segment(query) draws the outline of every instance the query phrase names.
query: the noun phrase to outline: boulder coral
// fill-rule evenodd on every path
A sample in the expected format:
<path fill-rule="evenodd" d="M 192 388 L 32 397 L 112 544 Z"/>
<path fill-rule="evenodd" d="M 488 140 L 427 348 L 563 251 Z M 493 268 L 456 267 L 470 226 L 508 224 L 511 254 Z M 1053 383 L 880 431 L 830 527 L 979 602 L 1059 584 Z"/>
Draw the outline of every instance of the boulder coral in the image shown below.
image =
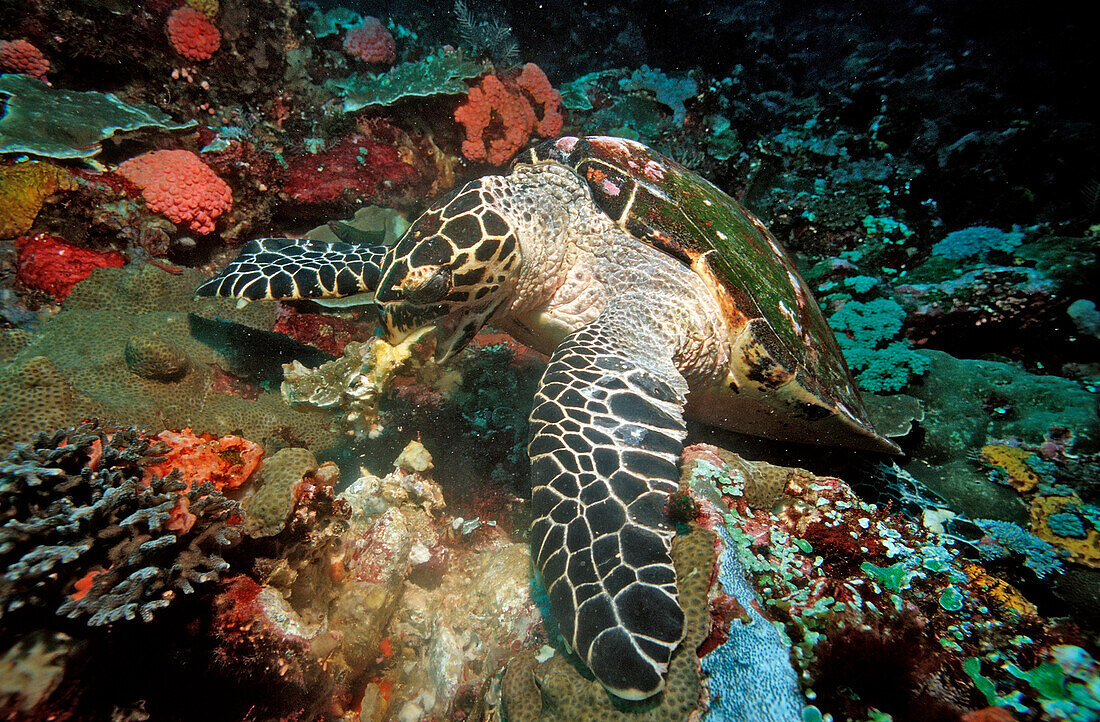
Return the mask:
<path fill-rule="evenodd" d="M 50 70 L 50 63 L 39 49 L 26 40 L 18 39 L 11 41 L 0 41 L 0 71 L 14 73 L 21 73 L 45 81 L 46 75 Z"/>
<path fill-rule="evenodd" d="M 390 65 L 396 60 L 396 46 L 393 36 L 378 18 L 367 16 L 360 26 L 348 30 L 343 43 L 343 48 L 347 54 L 369 63 L 377 63 Z"/>
<path fill-rule="evenodd" d="M 249 395 L 218 392 L 232 364 L 226 356 L 192 335 L 194 319 L 217 317 L 256 329 L 270 330 L 278 311 L 269 304 L 252 304 L 241 310 L 225 299 L 191 299 L 203 275 L 190 269 L 171 274 L 152 264 L 138 269 L 132 267 L 95 269 L 89 279 L 77 285 L 58 313 L 42 324 L 42 332 L 32 337 L 10 330 L 0 330 L 0 347 L 15 347 L 0 367 L 0 454 L 42 430 L 57 428 L 91 417 L 141 426 L 149 430 L 193 428 L 195 433 L 236 434 L 272 448 L 294 443 L 320 452 L 336 443 L 337 436 L 328 430 L 330 416 L 315 409 L 290 409 L 277 392 L 254 388 Z M 231 347 L 212 338 L 224 353 Z"/>
<path fill-rule="evenodd" d="M 118 173 L 140 188 L 149 207 L 177 224 L 186 224 L 195 233 L 208 234 L 214 231 L 217 218 L 232 208 L 232 193 L 228 185 L 193 153 L 185 150 L 158 150 L 141 155 L 126 161 L 118 166 Z"/>
<path fill-rule="evenodd" d="M 173 47 L 179 55 L 193 61 L 207 60 L 219 49 L 221 37 L 219 31 L 206 14 L 192 6 L 182 6 L 171 13 L 166 23 L 165 29 Z"/>

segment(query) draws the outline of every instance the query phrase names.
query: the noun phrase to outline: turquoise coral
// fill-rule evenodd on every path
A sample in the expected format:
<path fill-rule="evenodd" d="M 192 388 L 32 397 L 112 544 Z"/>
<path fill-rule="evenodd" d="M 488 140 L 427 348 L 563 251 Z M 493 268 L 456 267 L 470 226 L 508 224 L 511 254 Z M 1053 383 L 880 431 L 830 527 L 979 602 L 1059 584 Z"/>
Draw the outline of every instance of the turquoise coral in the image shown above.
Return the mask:
<path fill-rule="evenodd" d="M 169 116 L 152 106 L 126 103 L 110 93 L 68 91 L 52 88 L 28 75 L 0 75 L 0 95 L 8 96 L 4 115 L 0 120 L 0 153 L 25 153 L 41 157 L 61 159 L 89 159 L 100 152 L 100 142 L 118 133 L 147 129 L 175 131 L 194 127 L 195 121 L 176 124 Z"/>
<path fill-rule="evenodd" d="M 865 302 L 849 300 L 828 319 L 830 326 L 838 332 L 837 340 L 848 364 L 856 374 L 856 379 L 862 389 L 873 392 L 899 392 L 913 377 L 925 374 L 931 365 L 930 360 L 910 347 L 907 341 L 895 338 L 901 329 L 906 315 L 902 306 L 891 299 L 880 298 Z"/>
<path fill-rule="evenodd" d="M 667 75 L 658 69 L 652 69 L 644 65 L 628 78 L 619 81 L 620 88 L 627 91 L 635 91 L 642 90 L 652 92 L 658 102 L 670 108 L 673 112 L 673 122 L 678 126 L 682 126 L 686 118 L 685 101 L 694 97 L 698 90 L 697 85 L 691 78 L 675 78 Z"/>
<path fill-rule="evenodd" d="M 1006 232 L 996 228 L 983 226 L 975 226 L 952 232 L 933 246 L 933 254 L 940 256 L 958 260 L 976 257 L 982 259 L 989 253 L 995 251 L 1009 254 L 1023 243 L 1024 234 L 1018 231 Z"/>

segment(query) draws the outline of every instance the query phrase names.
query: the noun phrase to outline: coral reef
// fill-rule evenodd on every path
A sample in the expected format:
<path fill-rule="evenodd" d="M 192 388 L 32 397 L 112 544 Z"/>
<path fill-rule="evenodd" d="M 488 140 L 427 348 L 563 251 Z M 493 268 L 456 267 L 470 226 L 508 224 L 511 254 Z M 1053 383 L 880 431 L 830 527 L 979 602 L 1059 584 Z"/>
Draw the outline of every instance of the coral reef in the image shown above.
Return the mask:
<path fill-rule="evenodd" d="M 63 168 L 48 163 L 35 161 L 22 161 L 9 166 L 0 166 L 0 238 L 12 238 L 30 230 L 44 202 L 57 192 L 76 190 L 78 183 L 75 177 Z"/>
<path fill-rule="evenodd" d="M 349 7 L 284 0 L 6 0 L 0 39 L 0 220 L 0 454 L 0 566 L 0 715 L 17 719 L 299 720 L 684 719 L 1023 722 L 1096 720 L 1100 577 L 1100 348 L 1096 293 L 1100 144 L 1095 128 L 1093 25 L 1057 6 L 1023 14 L 1001 6 L 868 3 L 855 13 L 828 3 L 453 3 L 454 13 L 407 2 Z M 690 445 L 670 509 L 680 527 L 675 558 L 690 625 L 664 694 L 644 704 L 618 704 L 578 671 L 552 625 L 528 556 L 527 411 L 546 359 L 488 328 L 445 374 L 428 361 L 431 344 L 400 350 L 374 342 L 375 308 L 193 300 L 190 293 L 252 237 L 293 236 L 392 246 L 421 211 L 457 185 L 500 169 L 536 138 L 561 134 L 635 137 L 703 175 L 752 209 L 791 252 L 830 320 L 878 428 L 906 451 L 893 462 L 731 438 L 692 425 L 690 435 L 743 453 Z M 151 166 L 142 180 L 125 173 L 149 158 L 186 158 L 187 173 Z M 71 427 L 90 417 L 142 428 Z"/>
<path fill-rule="evenodd" d="M 193 153 L 185 150 L 163 150 L 149 152 L 126 161 L 118 166 L 117 172 L 140 189 L 149 207 L 178 224 L 185 224 L 195 233 L 208 234 L 214 231 L 216 219 L 232 207 L 232 192 L 228 185 L 220 178 Z"/>
<path fill-rule="evenodd" d="M 258 467 L 264 451 L 255 443 L 234 435 L 216 436 L 210 433 L 197 435 L 188 427 L 178 431 L 166 430 L 152 436 L 150 440 L 168 447 L 160 453 L 164 459 L 145 465 L 146 480 L 153 475 L 166 475 L 174 469 L 180 470 L 188 491 L 207 483 L 218 491 L 236 488 L 247 482 Z"/>
<path fill-rule="evenodd" d="M 455 110 L 455 120 L 464 127 L 466 136 L 462 146 L 463 155 L 470 160 L 483 161 L 493 165 L 503 165 L 515 155 L 533 133 L 543 137 L 555 135 L 561 130 L 560 94 L 551 87 L 544 73 L 534 64 L 528 63 L 514 79 L 489 74 L 470 90 L 464 103 Z"/>
<path fill-rule="evenodd" d="M 382 429 L 379 417 L 379 406 L 382 396 L 392 384 L 395 376 L 401 374 L 415 376 L 419 382 L 447 389 L 454 386 L 453 375 L 443 372 L 431 360 L 434 344 L 426 331 L 411 335 L 396 346 L 377 338 L 365 343 L 352 342 L 345 347 L 343 357 L 311 369 L 296 361 L 286 367 L 281 390 L 288 402 L 311 405 L 323 409 L 341 407 L 346 432 L 359 437 L 377 436 Z"/>
<path fill-rule="evenodd" d="M 296 155 L 287 160 L 287 170 L 283 190 L 291 199 L 304 203 L 321 203 L 347 198 L 359 205 L 370 200 L 380 191 L 397 191 L 414 181 L 417 175 L 414 167 L 402 160 L 401 154 L 395 146 L 375 140 L 364 135 L 355 134 L 346 137 L 333 147 L 321 153 Z"/>
<path fill-rule="evenodd" d="M 50 88 L 39 81 L 22 75 L 0 76 L 0 94 L 8 96 L 4 114 L 0 119 L 0 153 L 25 153 L 42 157 L 61 159 L 78 159 L 91 158 L 100 152 L 102 141 L 118 133 L 149 129 L 172 131 L 188 129 L 196 124 L 192 119 L 176 125 L 167 114 L 152 106 L 126 103 L 109 93 L 68 91 Z"/>
<path fill-rule="evenodd" d="M 319 466 L 315 457 L 307 448 L 283 448 L 264 461 L 261 470 L 262 483 L 243 502 L 245 528 L 251 536 L 269 536 L 279 533 L 284 528 L 287 518 L 293 510 L 297 487 L 307 475 L 317 470 Z"/>
<path fill-rule="evenodd" d="M 168 606 L 177 595 L 194 593 L 196 585 L 211 583 L 229 566 L 219 554 L 239 540 L 239 532 L 227 522 L 239 509 L 207 483 L 189 488 L 179 472 L 146 477 L 145 464 L 161 461 L 158 454 L 166 448 L 132 429 L 108 429 L 89 424 L 38 436 L 32 442 L 18 446 L 0 465 L 0 495 L 2 499 L 0 551 L 5 572 L 0 579 L 0 607 L 6 616 L 30 609 L 45 609 L 70 618 L 84 618 L 90 626 L 140 619 L 148 623 L 158 610 Z"/>
<path fill-rule="evenodd" d="M 117 252 L 99 252 L 76 246 L 42 232 L 34 236 L 17 238 L 14 243 L 18 251 L 16 266 L 16 278 L 24 287 L 45 292 L 60 301 L 68 297 L 75 285 L 89 277 L 95 268 L 122 268 L 127 260 Z"/>
<path fill-rule="evenodd" d="M 685 451 L 685 473 L 690 471 L 693 488 L 717 510 L 711 521 L 730 535 L 768 614 L 781 623 L 793 645 L 793 657 L 816 714 L 861 718 L 884 713 L 900 720 L 957 719 L 980 699 L 959 661 L 962 657 L 990 655 L 993 659 L 1030 660 L 1064 639 L 1067 632 L 1037 618 L 1034 608 L 1006 601 L 1020 595 L 1002 582 L 990 585 L 986 571 L 966 560 L 954 539 L 936 534 L 861 500 L 839 478 L 816 476 L 800 469 L 786 469 L 782 504 L 753 508 L 745 496 L 762 464 L 746 462 L 723 451 L 699 445 Z M 1012 676 L 1001 671 L 998 684 L 1011 685 Z"/>
<path fill-rule="evenodd" d="M 685 640 L 672 656 L 664 691 L 655 699 L 639 703 L 627 703 L 611 698 L 597 682 L 581 675 L 569 654 L 560 648 L 541 650 L 538 656 L 529 651 L 509 663 L 502 684 L 502 703 L 509 716 L 522 720 L 680 720 L 689 718 L 699 708 L 702 691 L 700 665 L 696 650 L 705 642 L 710 626 L 708 599 L 715 560 L 715 541 L 713 533 L 694 526 L 688 533 L 677 535 L 673 541 L 672 552 L 681 604 L 685 612 Z M 544 653 L 554 652 L 547 660 Z"/>
<path fill-rule="evenodd" d="M 89 278 L 76 286 L 59 313 L 44 324 L 41 333 L 20 348 L 0 369 L 0 448 L 5 450 L 44 429 L 61 427 L 91 416 L 143 426 L 149 430 L 190 427 L 201 433 L 238 434 L 274 449 L 286 445 L 304 445 L 318 451 L 336 444 L 337 437 L 328 430 L 328 416 L 289 408 L 276 391 L 255 390 L 248 397 L 219 390 L 232 365 L 223 354 L 192 337 L 189 314 L 214 316 L 268 329 L 274 324 L 277 309 L 259 303 L 236 311 L 231 301 L 189 298 L 203 277 L 197 271 L 180 269 L 172 274 L 153 264 L 138 268 L 97 268 Z M 148 350 L 154 339 L 155 356 L 141 362 L 169 363 L 143 377 L 133 372 L 127 360 L 127 346 L 133 363 L 135 344 Z M 187 357 L 186 370 L 180 377 L 181 357 Z"/>
<path fill-rule="evenodd" d="M 367 107 L 390 106 L 400 100 L 410 98 L 429 98 L 440 95 L 456 95 L 466 93 L 468 89 L 465 80 L 478 77 L 485 72 L 484 64 L 466 59 L 460 53 L 441 50 L 419 61 L 402 63 L 383 75 L 365 77 L 354 75 L 337 82 L 333 85 L 344 98 L 344 112 L 353 112 Z"/>
<path fill-rule="evenodd" d="M 874 392 L 895 392 L 901 390 L 913 377 L 925 374 L 931 365 L 927 358 L 914 351 L 906 340 L 896 338 L 905 318 L 904 309 L 895 301 L 888 299 L 877 299 L 867 302 L 848 300 L 828 318 L 830 326 L 838 332 L 837 339 L 847 361 L 862 389 Z"/>

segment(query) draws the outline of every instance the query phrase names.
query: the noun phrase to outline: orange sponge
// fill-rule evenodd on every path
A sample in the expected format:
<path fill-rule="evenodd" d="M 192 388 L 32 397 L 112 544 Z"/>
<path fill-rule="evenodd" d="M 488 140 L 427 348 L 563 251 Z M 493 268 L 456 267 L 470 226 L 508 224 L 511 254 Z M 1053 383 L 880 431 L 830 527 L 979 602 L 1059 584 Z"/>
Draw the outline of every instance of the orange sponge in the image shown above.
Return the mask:
<path fill-rule="evenodd" d="M 466 137 L 462 146 L 463 155 L 469 160 L 484 161 L 494 165 L 502 165 L 512 158 L 524 145 L 533 133 L 545 137 L 557 135 L 562 128 L 561 101 L 560 94 L 553 89 L 542 70 L 532 63 L 528 63 L 514 80 L 493 75 L 486 75 L 478 85 L 470 89 L 466 101 L 455 110 L 454 118 L 465 127 Z"/>

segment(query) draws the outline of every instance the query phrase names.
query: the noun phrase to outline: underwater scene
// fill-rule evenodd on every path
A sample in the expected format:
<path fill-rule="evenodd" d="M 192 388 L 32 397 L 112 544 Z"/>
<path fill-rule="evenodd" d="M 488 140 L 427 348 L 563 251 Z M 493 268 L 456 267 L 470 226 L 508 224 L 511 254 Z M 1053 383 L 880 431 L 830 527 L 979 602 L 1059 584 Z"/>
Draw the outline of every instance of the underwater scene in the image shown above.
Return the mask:
<path fill-rule="evenodd" d="M 1100 142 L 1095 25 L 1063 4 L 935 0 L 830 2 L 266 0 L 0 0 L 0 717 L 20 721 L 402 721 L 1087 722 L 1100 720 Z"/>

